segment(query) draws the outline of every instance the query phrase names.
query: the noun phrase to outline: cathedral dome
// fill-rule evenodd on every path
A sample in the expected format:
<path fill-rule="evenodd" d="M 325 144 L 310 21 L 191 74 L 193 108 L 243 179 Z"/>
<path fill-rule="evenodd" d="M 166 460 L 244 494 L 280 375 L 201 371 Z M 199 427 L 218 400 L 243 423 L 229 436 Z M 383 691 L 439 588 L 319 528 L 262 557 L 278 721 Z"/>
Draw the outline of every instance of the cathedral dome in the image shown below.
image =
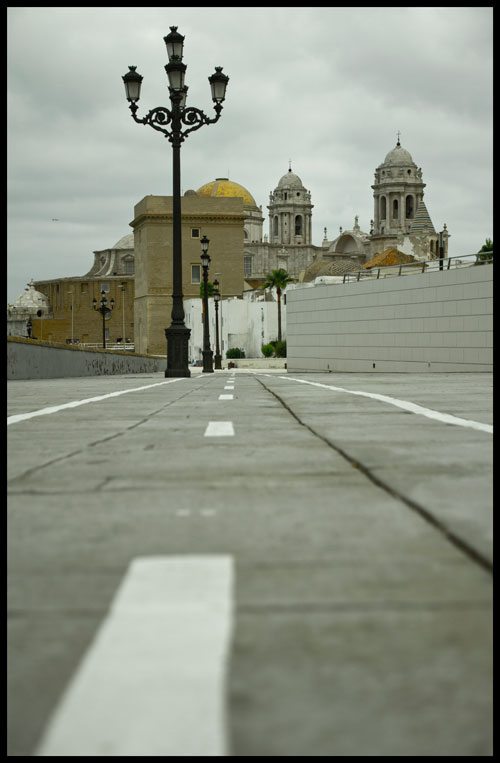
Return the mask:
<path fill-rule="evenodd" d="M 299 176 L 298 176 L 289 169 L 288 171 L 280 180 L 277 187 L 280 188 L 288 188 L 290 187 L 304 189 L 303 184 Z"/>
<path fill-rule="evenodd" d="M 36 290 L 35 289 L 33 279 L 23 293 L 19 297 L 14 300 L 13 307 L 19 310 L 24 310 L 30 312 L 34 312 L 39 309 L 44 308 L 47 312 L 49 309 L 49 302 L 47 297 L 42 293 Z"/>
<path fill-rule="evenodd" d="M 216 178 L 215 180 L 204 185 L 197 190 L 197 195 L 203 197 L 210 197 L 243 198 L 244 208 L 250 207 L 255 208 L 257 207 L 255 200 L 248 190 L 239 184 L 226 178 Z"/>
<path fill-rule="evenodd" d="M 134 233 L 129 233 L 120 239 L 111 249 L 134 249 Z"/>
<path fill-rule="evenodd" d="M 412 158 L 409 152 L 400 145 L 399 140 L 396 147 L 389 152 L 386 156 L 383 165 L 392 165 L 403 166 L 411 165 L 415 166 Z"/>

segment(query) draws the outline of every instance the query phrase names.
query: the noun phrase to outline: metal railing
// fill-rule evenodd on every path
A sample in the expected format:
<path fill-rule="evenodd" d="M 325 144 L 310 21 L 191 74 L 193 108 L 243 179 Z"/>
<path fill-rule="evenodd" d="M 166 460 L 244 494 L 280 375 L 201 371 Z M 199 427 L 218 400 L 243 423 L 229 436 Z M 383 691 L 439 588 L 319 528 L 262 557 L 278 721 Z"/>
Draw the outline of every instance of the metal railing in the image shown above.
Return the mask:
<path fill-rule="evenodd" d="M 418 274 L 440 270 L 449 270 L 452 268 L 460 268 L 493 263 L 493 251 L 442 259 L 436 258 L 420 262 L 403 263 L 394 265 L 375 267 L 368 269 L 365 268 L 343 274 L 343 283 L 362 280 Z"/>
<path fill-rule="evenodd" d="M 118 344 L 110 344 L 107 340 L 106 345 L 106 350 L 119 350 L 133 352 L 135 351 L 135 347 L 134 343 Z M 80 348 L 93 349 L 102 349 L 102 342 L 98 343 L 83 343 L 81 342 L 77 344 Z"/>

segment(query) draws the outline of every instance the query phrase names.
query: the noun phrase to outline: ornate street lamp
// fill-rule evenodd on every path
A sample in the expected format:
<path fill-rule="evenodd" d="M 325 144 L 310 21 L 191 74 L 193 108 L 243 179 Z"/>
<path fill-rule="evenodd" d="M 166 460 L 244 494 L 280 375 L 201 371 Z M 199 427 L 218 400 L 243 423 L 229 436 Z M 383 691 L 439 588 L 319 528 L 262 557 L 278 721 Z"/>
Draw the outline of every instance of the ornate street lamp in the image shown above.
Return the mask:
<path fill-rule="evenodd" d="M 101 299 L 99 307 L 97 305 L 97 300 L 98 299 L 94 298 L 92 303 L 93 305 L 93 309 L 100 313 L 102 316 L 102 327 L 103 345 L 103 349 L 107 348 L 106 347 L 105 326 L 105 321 L 111 319 L 111 312 L 114 308 L 114 299 L 112 298 L 110 299 L 109 308 L 104 290 L 101 290 Z"/>
<path fill-rule="evenodd" d="M 201 260 L 203 271 L 203 282 L 204 286 L 203 295 L 204 314 L 203 333 L 203 372 L 214 373 L 213 362 L 213 354 L 210 348 L 209 327 L 208 304 L 208 269 L 210 262 L 210 258 L 208 254 L 209 239 L 204 235 L 201 241 L 202 252 L 201 256 Z"/>
<path fill-rule="evenodd" d="M 167 366 L 165 377 L 190 377 L 188 365 L 188 345 L 190 330 L 184 324 L 185 315 L 183 307 L 182 278 L 181 211 L 180 150 L 182 143 L 190 133 L 205 125 L 216 123 L 220 116 L 229 78 L 222 72 L 222 67 L 216 67 L 215 73 L 208 78 L 210 83 L 216 116 L 211 118 L 198 108 L 185 106 L 188 87 L 184 85 L 186 65 L 182 62 L 184 37 L 177 32 L 177 27 L 172 25 L 170 34 L 164 37 L 169 60 L 165 68 L 169 81 L 169 89 L 171 108 L 156 107 L 140 120 L 136 115 L 142 80 L 142 76 L 136 72 L 136 67 L 129 66 L 129 72 L 122 78 L 133 119 L 139 124 L 148 124 L 154 129 L 162 132 L 172 145 L 173 153 L 173 263 L 172 324 L 165 332 L 167 341 Z"/>
<path fill-rule="evenodd" d="M 219 289 L 219 284 L 218 280 L 214 280 L 213 284 L 214 288 L 213 296 L 215 305 L 216 331 L 216 352 L 214 357 L 215 369 L 222 370 L 219 340 L 218 313 L 219 303 L 221 297 Z"/>

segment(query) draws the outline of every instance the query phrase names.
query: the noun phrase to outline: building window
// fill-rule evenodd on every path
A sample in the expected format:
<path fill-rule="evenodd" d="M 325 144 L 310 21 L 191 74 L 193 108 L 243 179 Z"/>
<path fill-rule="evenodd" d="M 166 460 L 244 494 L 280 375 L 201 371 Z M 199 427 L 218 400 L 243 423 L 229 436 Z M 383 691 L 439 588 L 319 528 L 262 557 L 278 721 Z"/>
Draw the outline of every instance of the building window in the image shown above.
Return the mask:
<path fill-rule="evenodd" d="M 123 272 L 126 274 L 134 274 L 134 260 L 132 257 L 128 257 L 123 260 Z"/>
<path fill-rule="evenodd" d="M 100 291 L 109 292 L 110 288 L 110 287 L 109 283 L 105 282 L 100 284 Z"/>
<path fill-rule="evenodd" d="M 252 273 L 252 257 L 250 256 L 244 256 L 244 276 L 247 277 L 251 275 Z"/>
<path fill-rule="evenodd" d="M 274 236 L 278 236 L 278 217 L 276 216 L 274 217 L 273 226 L 273 234 Z"/>
<path fill-rule="evenodd" d="M 295 235 L 302 235 L 302 216 L 298 215 L 295 218 Z"/>
<path fill-rule="evenodd" d="M 406 198 L 406 218 L 408 219 L 412 219 L 413 217 L 413 197 L 409 195 Z"/>
<path fill-rule="evenodd" d="M 191 265 L 191 283 L 196 284 L 202 283 L 201 282 L 201 265 Z"/>
<path fill-rule="evenodd" d="M 192 228 L 191 231 L 191 238 L 200 238 L 200 229 L 198 228 Z"/>
<path fill-rule="evenodd" d="M 398 219 L 398 211 L 399 213 L 398 206 L 398 201 L 396 198 L 393 202 L 393 219 Z"/>
<path fill-rule="evenodd" d="M 88 291 L 88 283 L 81 283 L 81 293 L 87 293 Z"/>
<path fill-rule="evenodd" d="M 382 196 L 380 200 L 380 216 L 381 220 L 385 220 L 386 218 L 386 200 L 385 196 Z"/>

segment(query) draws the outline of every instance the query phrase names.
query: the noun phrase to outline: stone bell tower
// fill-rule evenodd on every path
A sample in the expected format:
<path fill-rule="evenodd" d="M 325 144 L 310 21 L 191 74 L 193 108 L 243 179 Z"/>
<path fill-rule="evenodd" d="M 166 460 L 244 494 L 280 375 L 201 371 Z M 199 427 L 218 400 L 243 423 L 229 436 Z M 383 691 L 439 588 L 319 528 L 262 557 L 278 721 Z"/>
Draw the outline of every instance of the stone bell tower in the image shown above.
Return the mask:
<path fill-rule="evenodd" d="M 268 207 L 269 213 L 269 243 L 288 246 L 293 245 L 311 245 L 312 233 L 312 208 L 310 192 L 305 189 L 300 178 L 290 169 L 280 180 L 275 190 L 271 193 Z"/>

